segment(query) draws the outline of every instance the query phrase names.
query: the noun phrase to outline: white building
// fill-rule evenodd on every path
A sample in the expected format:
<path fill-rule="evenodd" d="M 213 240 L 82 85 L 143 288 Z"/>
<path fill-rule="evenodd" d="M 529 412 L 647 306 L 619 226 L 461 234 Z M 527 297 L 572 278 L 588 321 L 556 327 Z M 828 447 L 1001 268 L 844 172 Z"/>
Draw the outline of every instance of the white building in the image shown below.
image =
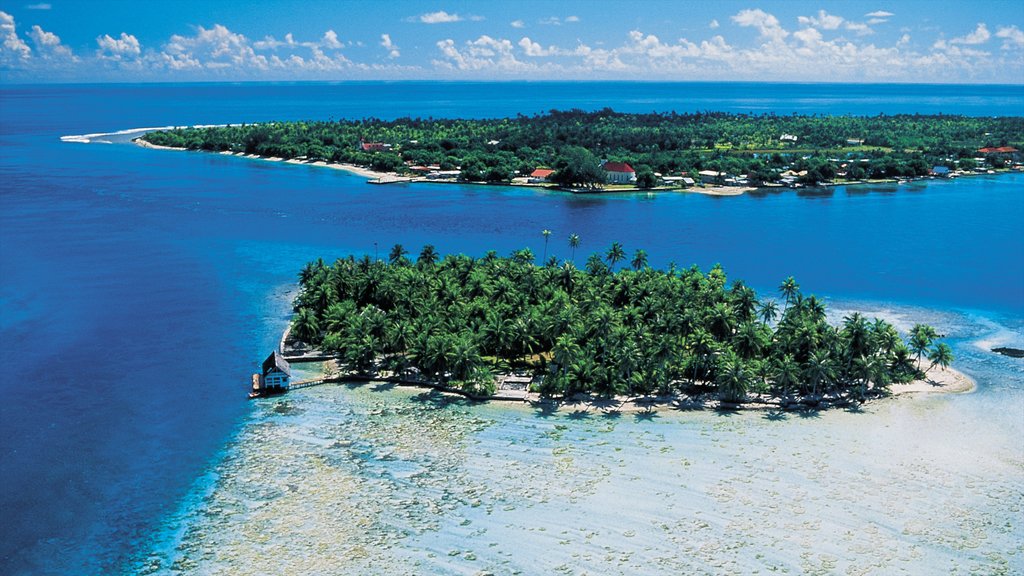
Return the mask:
<path fill-rule="evenodd" d="M 634 170 L 628 163 L 622 162 L 605 162 L 602 167 L 605 173 L 607 183 L 623 183 L 628 184 L 636 181 L 636 175 Z"/>

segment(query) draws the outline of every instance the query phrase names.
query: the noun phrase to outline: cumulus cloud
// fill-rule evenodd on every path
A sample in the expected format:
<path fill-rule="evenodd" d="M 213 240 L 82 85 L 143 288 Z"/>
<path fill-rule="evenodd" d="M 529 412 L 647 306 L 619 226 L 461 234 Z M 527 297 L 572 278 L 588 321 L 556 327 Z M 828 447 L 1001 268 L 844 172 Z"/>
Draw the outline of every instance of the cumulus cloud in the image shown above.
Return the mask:
<path fill-rule="evenodd" d="M 712 29 L 716 29 L 720 27 L 720 25 L 717 19 L 713 19 L 709 24 L 709 28 Z"/>
<path fill-rule="evenodd" d="M 58 35 L 45 31 L 39 25 L 34 25 L 31 29 L 28 35 L 32 40 L 36 47 L 36 52 L 39 57 L 50 60 L 77 61 L 70 48 L 62 44 Z"/>
<path fill-rule="evenodd" d="M 394 44 L 389 34 L 385 33 L 386 34 L 381 34 L 381 40 L 380 45 L 384 47 L 388 52 L 389 58 L 398 58 L 400 55 L 400 51 L 398 47 Z"/>
<path fill-rule="evenodd" d="M 894 13 L 882 10 L 875 11 L 865 14 L 866 17 L 873 18 L 889 18 L 895 15 Z"/>
<path fill-rule="evenodd" d="M 1004 40 L 1002 47 L 1002 49 L 1006 50 L 1014 48 L 1024 48 L 1024 31 L 1020 30 L 1015 24 L 1008 27 L 1000 27 L 996 32 L 995 36 Z"/>
<path fill-rule="evenodd" d="M 445 59 L 433 61 L 435 65 L 445 68 L 465 71 L 486 70 L 509 72 L 530 70 L 534 67 L 516 58 L 512 42 L 507 39 L 496 39 L 486 35 L 482 35 L 478 39 L 466 42 L 461 46 L 456 45 L 455 41 L 451 39 L 446 39 L 436 43 Z"/>
<path fill-rule="evenodd" d="M 521 20 L 516 20 L 511 22 L 510 25 L 514 28 L 520 29 L 525 27 L 525 25 L 524 21 L 520 19 Z"/>
<path fill-rule="evenodd" d="M 242 34 L 233 32 L 221 24 L 216 24 L 211 28 L 198 27 L 196 34 L 191 36 L 173 34 L 159 55 L 160 61 L 168 68 L 175 70 L 200 69 L 217 69 L 228 68 L 265 70 L 269 68 L 269 62 L 265 56 L 256 54 L 249 40 Z M 286 43 L 294 43 L 289 33 L 286 37 Z"/>
<path fill-rule="evenodd" d="M 754 27 L 758 29 L 762 38 L 772 42 L 780 42 L 786 38 L 790 33 L 782 28 L 778 20 L 774 15 L 767 13 L 760 9 L 745 9 L 731 17 L 732 21 L 742 27 Z"/>
<path fill-rule="evenodd" d="M 426 13 L 419 16 L 419 21 L 428 24 L 449 23 L 461 21 L 465 19 L 459 15 L 454 13 L 450 14 L 442 10 L 436 12 Z"/>
<path fill-rule="evenodd" d="M 950 44 L 954 44 L 975 45 L 982 44 L 988 41 L 991 35 L 984 23 L 979 23 L 974 31 L 962 37 L 954 38 L 949 41 Z"/>
<path fill-rule="evenodd" d="M 566 17 L 564 21 L 568 23 L 572 23 L 579 22 L 580 18 L 579 17 L 574 15 L 569 15 L 571 16 Z"/>
<path fill-rule="evenodd" d="M 0 10 L 0 39 L 2 39 L 2 44 L 0 44 L 0 64 L 12 64 L 21 61 L 27 61 L 31 55 L 31 50 L 27 44 L 17 35 L 15 19 L 9 14 Z"/>
<path fill-rule="evenodd" d="M 333 49 L 340 49 L 344 46 L 339 40 L 336 32 L 329 28 L 325 33 L 321 41 L 321 45 L 326 48 Z"/>
<path fill-rule="evenodd" d="M 132 60 L 138 58 L 141 53 L 140 43 L 135 36 L 122 32 L 119 38 L 114 38 L 106 34 L 97 38 L 96 40 L 98 47 L 96 53 L 99 58 L 103 60 L 122 61 Z"/>
<path fill-rule="evenodd" d="M 819 10 L 818 16 L 798 16 L 798 23 L 804 26 L 808 26 L 828 30 L 833 30 L 837 29 L 842 25 L 844 18 L 840 16 L 828 14 L 823 10 Z"/>

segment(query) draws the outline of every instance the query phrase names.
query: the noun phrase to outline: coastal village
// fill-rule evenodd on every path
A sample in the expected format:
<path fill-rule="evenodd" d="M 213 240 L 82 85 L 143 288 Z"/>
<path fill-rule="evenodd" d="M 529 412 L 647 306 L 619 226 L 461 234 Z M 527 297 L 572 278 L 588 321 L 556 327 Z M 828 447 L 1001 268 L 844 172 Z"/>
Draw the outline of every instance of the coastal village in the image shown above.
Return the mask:
<path fill-rule="evenodd" d="M 652 173 L 654 179 L 646 183 L 641 183 L 633 166 L 627 162 L 601 160 L 600 166 L 604 177 L 604 186 L 567 189 L 579 193 L 592 193 L 596 191 L 619 192 L 650 190 L 685 190 L 723 195 L 733 195 L 759 188 L 799 188 L 803 187 L 907 182 L 916 179 L 911 177 L 900 177 L 877 179 L 853 179 L 851 175 L 857 166 L 863 166 L 871 161 L 867 158 L 828 158 L 834 166 L 834 179 L 818 180 L 809 176 L 808 170 L 795 170 L 788 167 L 779 173 L 774 181 L 757 181 L 747 174 L 733 174 L 723 171 L 703 170 L 692 173 L 684 171 L 672 174 Z M 979 148 L 976 156 L 965 160 L 947 157 L 944 164 L 932 166 L 926 177 L 944 179 L 983 174 L 995 174 L 997 170 L 1024 171 L 1024 162 L 1020 150 L 1009 146 Z M 461 180 L 462 173 L 459 168 L 444 170 L 439 164 L 419 165 L 407 160 L 402 172 L 383 173 L 367 180 L 371 184 L 387 184 L 417 182 L 472 183 L 495 184 L 494 182 Z M 520 173 L 513 177 L 509 185 L 554 187 L 555 168 L 539 166 L 529 173 Z M 396 149 L 392 144 L 360 141 L 360 150 L 367 152 L 386 152 Z M 798 136 L 783 133 L 779 139 L 780 145 L 798 143 Z M 863 145 L 863 139 L 846 139 L 849 146 Z M 811 155 L 804 155 L 802 160 L 810 159 Z M 492 140 L 491 145 L 500 143 Z"/>
<path fill-rule="evenodd" d="M 366 177 L 369 183 L 379 185 L 416 182 L 503 185 L 548 188 L 586 194 L 608 192 L 688 191 L 714 195 L 736 195 L 757 190 L 907 182 L 920 179 L 942 179 L 1023 169 L 1020 119 L 1011 117 L 977 118 L 942 116 L 817 117 L 708 113 L 686 114 L 627 114 L 607 109 L 594 111 L 568 110 L 505 119 L 400 119 L 323 122 L 283 122 L 170 129 L 145 133 L 137 141 L 140 145 L 192 150 L 345 170 Z"/>

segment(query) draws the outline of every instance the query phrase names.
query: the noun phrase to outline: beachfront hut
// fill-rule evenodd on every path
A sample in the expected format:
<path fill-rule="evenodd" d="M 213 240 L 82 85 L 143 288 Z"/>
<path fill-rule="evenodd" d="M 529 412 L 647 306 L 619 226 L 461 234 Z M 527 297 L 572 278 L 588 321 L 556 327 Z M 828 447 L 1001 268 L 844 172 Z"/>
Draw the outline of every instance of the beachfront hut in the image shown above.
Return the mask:
<path fill-rule="evenodd" d="M 628 184 L 636 181 L 635 171 L 628 163 L 622 162 L 605 162 L 602 167 L 605 173 L 605 178 L 608 183 L 623 183 Z"/>
<path fill-rule="evenodd" d="M 931 173 L 933 176 L 949 178 L 950 176 L 950 170 L 947 166 L 939 165 L 935 166 L 931 169 Z"/>
<path fill-rule="evenodd" d="M 270 392 L 282 391 L 287 389 L 291 375 L 290 365 L 276 349 L 262 364 L 262 371 L 263 391 Z"/>

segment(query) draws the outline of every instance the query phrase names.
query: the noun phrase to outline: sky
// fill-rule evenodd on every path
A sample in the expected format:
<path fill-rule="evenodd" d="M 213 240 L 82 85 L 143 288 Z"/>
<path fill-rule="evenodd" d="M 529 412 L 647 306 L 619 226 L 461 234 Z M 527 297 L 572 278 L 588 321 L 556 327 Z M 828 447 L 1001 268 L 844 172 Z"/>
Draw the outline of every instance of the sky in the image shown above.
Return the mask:
<path fill-rule="evenodd" d="M 753 1 L 530 1 L 380 1 L 52 0 L 0 1 L 0 84 L 34 82 L 138 82 L 344 80 L 576 80 L 882 82 L 1024 84 L 1024 2 L 1017 0 L 953 1 L 947 0 Z"/>

